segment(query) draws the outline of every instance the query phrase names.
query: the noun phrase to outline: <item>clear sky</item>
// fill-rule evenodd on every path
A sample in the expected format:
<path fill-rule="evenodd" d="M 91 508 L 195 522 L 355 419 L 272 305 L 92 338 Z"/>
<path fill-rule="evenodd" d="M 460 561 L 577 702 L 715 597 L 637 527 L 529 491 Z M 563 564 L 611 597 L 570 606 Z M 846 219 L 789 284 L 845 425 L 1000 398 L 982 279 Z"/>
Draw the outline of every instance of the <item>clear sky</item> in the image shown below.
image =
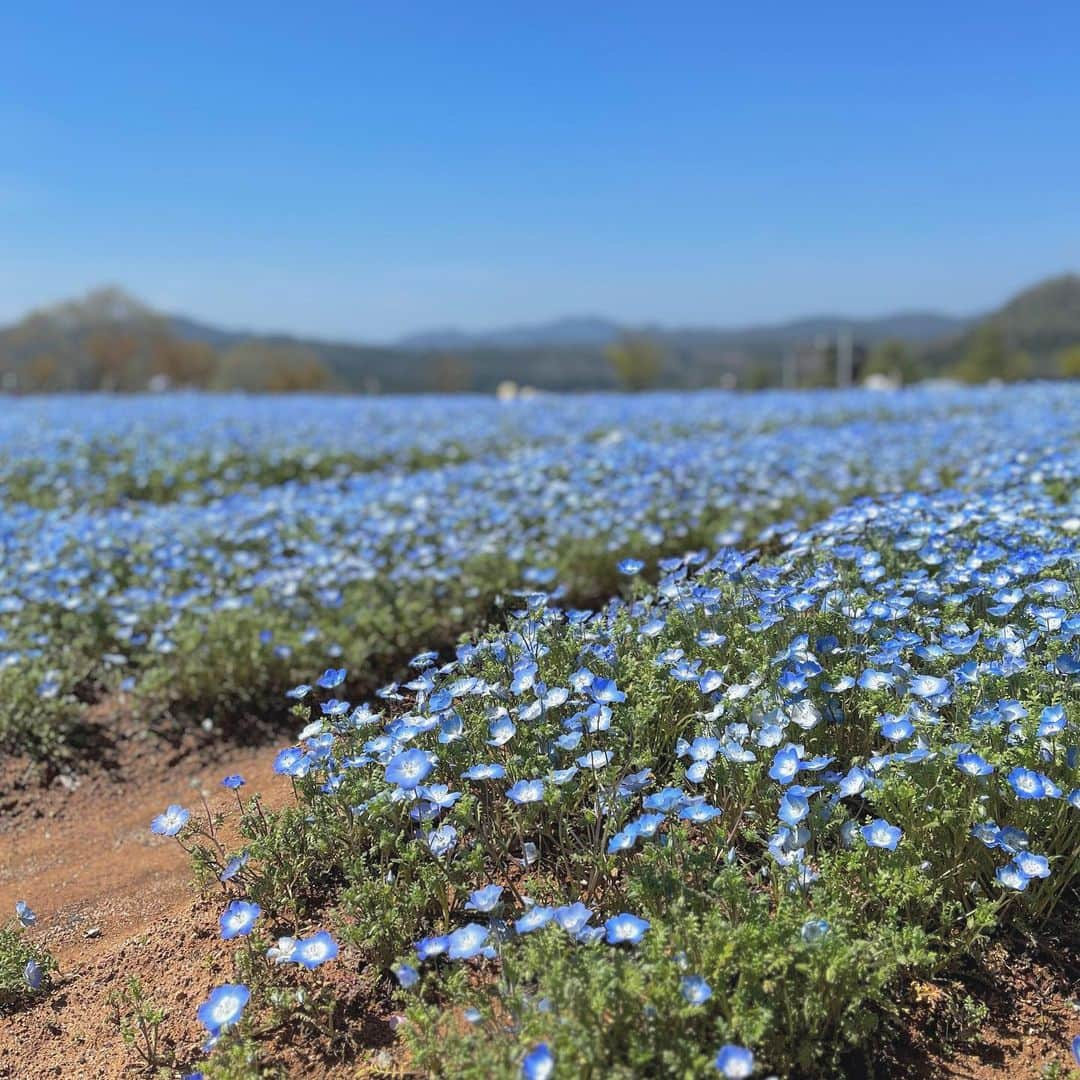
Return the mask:
<path fill-rule="evenodd" d="M 637 322 L 737 324 L 827 310 L 861 315 L 917 306 L 964 312 L 988 307 L 1039 276 L 1080 267 L 1080 5 L 1072 3 L 784 4 L 586 2 L 414 3 L 56 3 L 13 0 L 0 6 L 0 319 L 103 282 L 119 283 L 158 306 L 230 325 L 375 340 L 444 323 L 479 327 L 588 311 Z"/>

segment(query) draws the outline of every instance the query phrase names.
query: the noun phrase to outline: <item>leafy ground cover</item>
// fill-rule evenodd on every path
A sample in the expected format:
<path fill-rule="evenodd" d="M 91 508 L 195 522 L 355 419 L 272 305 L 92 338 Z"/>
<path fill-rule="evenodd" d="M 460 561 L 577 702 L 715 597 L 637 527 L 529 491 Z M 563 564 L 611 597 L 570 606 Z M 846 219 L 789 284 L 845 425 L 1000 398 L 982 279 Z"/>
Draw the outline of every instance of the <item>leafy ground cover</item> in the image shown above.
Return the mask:
<path fill-rule="evenodd" d="M 778 555 L 730 551 L 663 561 L 658 586 L 594 612 L 557 609 L 543 592 L 524 595 L 506 630 L 460 646 L 451 658 L 416 657 L 413 678 L 360 707 L 332 704 L 341 671 L 292 692 L 306 727 L 275 764 L 295 790 L 295 804 L 272 815 L 249 803 L 240 851 L 217 851 L 210 826 L 169 818 L 209 881 L 224 874 L 235 897 L 223 913 L 223 937 L 241 939 L 221 1013 L 207 1012 L 210 1076 L 240 1076 L 265 1059 L 251 1027 L 306 1025 L 307 1038 L 333 1040 L 334 1001 L 293 971 L 341 962 L 396 979 L 409 1060 L 420 1070 L 458 1076 L 827 1075 L 850 1068 L 852 1051 L 870 1053 L 905 981 L 936 976 L 970 958 L 1011 925 L 1036 935 L 1053 920 L 1074 915 L 1080 871 L 1080 572 L 1080 505 L 1062 487 L 1079 459 L 1052 451 L 995 486 L 856 501 L 806 530 L 790 530 Z"/>
<path fill-rule="evenodd" d="M 109 732 L 87 721 L 87 709 L 104 698 L 128 695 L 147 726 L 159 730 L 265 714 L 279 701 L 278 688 L 329 662 L 361 674 L 389 671 L 426 645 L 445 643 L 490 618 L 506 590 L 557 582 L 570 602 L 594 601 L 619 588 L 614 568 L 623 555 L 652 559 L 694 547 L 773 542 L 777 533 L 863 494 L 971 483 L 984 473 L 1023 469 L 1023 456 L 1074 438 L 1080 397 L 1037 389 L 1017 393 L 915 394 L 899 397 L 803 395 L 558 399 L 514 405 L 434 399 L 367 403 L 313 400 L 120 399 L 89 410 L 78 401 L 21 402 L 6 413 L 0 442 L 8 467 L 0 511 L 5 558 L 0 577 L 0 746 L 54 763 L 101 751 Z"/>

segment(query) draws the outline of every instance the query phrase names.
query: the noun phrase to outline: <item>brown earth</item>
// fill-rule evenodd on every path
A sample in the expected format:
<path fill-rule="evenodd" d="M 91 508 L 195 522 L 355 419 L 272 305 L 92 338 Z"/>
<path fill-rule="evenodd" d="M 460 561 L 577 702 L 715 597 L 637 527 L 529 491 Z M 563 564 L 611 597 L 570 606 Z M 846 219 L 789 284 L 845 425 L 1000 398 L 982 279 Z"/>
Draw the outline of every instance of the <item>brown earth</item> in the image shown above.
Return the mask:
<path fill-rule="evenodd" d="M 132 739 L 120 748 L 120 760 L 83 778 L 42 788 L 12 761 L 4 767 L 7 795 L 0 809 L 0 912 L 10 912 L 16 900 L 25 898 L 39 916 L 29 933 L 56 956 L 61 970 L 56 989 L 27 1009 L 0 1018 L 0 1078 L 107 1078 L 151 1075 L 120 1037 L 109 997 L 131 975 L 139 976 L 155 1001 L 167 1010 L 162 1041 L 178 1067 L 157 1074 L 170 1077 L 199 1066 L 202 1037 L 194 1012 L 211 988 L 233 977 L 229 950 L 222 947 L 216 921 L 223 903 L 218 895 L 195 900 L 188 857 L 176 842 L 151 835 L 149 821 L 173 801 L 198 811 L 204 796 L 212 810 L 235 810 L 235 797 L 220 787 L 221 777 L 239 771 L 272 807 L 291 796 L 290 788 L 272 774 L 273 747 L 215 749 L 203 740 L 178 748 L 156 740 Z M 1052 1063 L 1069 1075 L 1069 1039 L 1080 1031 L 1080 952 L 1068 947 L 1058 957 L 998 949 L 960 982 L 913 986 L 903 1035 L 871 1075 L 909 1080 L 1041 1077 Z M 348 1004 L 347 1020 L 358 1042 L 345 1063 L 313 1059 L 279 1033 L 273 1055 L 289 1076 L 344 1078 L 401 1075 L 401 1058 L 393 1052 L 389 1007 L 366 996 L 345 953 L 328 977 Z M 986 1005 L 987 1017 L 966 1028 L 957 1003 L 967 996 Z"/>

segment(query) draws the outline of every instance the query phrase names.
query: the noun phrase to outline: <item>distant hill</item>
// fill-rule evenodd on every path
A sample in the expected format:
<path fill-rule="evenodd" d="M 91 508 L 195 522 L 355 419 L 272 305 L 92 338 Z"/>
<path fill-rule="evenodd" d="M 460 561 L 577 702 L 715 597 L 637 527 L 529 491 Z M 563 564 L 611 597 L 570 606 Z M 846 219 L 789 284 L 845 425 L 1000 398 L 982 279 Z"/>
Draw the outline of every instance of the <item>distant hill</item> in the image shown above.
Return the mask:
<path fill-rule="evenodd" d="M 925 349 L 925 359 L 932 369 L 945 369 L 962 359 L 971 347 L 977 334 L 988 327 L 998 328 L 1008 349 L 1029 353 L 1033 360 L 1035 373 L 1050 374 L 1054 372 L 1056 354 L 1062 349 L 1080 343 L 1080 275 L 1070 273 L 1047 279 L 1017 294 L 998 309 L 971 324 L 964 332 L 931 344 Z"/>
<path fill-rule="evenodd" d="M 841 315 L 809 317 L 782 323 L 734 328 L 689 327 L 676 328 L 655 324 L 631 325 L 593 316 L 568 317 L 547 322 L 473 332 L 445 328 L 404 336 L 396 344 L 405 349 L 439 349 L 443 350 L 516 347 L 539 348 L 573 346 L 604 347 L 627 333 L 644 334 L 657 340 L 686 345 L 712 344 L 737 349 L 743 347 L 777 347 L 804 344 L 824 335 L 835 335 L 840 327 L 849 328 L 859 340 L 871 345 L 894 338 L 914 343 L 923 343 L 959 333 L 972 323 L 974 319 L 931 312 L 904 312 L 877 318 L 852 319 Z"/>
<path fill-rule="evenodd" d="M 142 389 L 155 377 L 165 383 L 253 389 L 336 389 L 366 392 L 471 391 L 490 392 L 507 379 L 546 390 L 612 389 L 617 383 L 604 349 L 625 334 L 644 335 L 656 343 L 663 355 L 659 385 L 670 387 L 777 384 L 786 357 L 796 353 L 808 358 L 812 381 L 828 382 L 828 364 L 819 346 L 850 330 L 860 356 L 884 341 L 903 341 L 928 374 L 951 371 L 987 324 L 998 327 L 1009 348 L 1031 354 L 1037 372 L 1051 373 L 1057 350 L 1080 342 L 1080 276 L 1068 274 L 1041 282 L 982 317 L 958 317 L 932 312 L 902 312 L 871 319 L 823 315 L 772 324 L 733 328 L 626 325 L 597 316 L 586 315 L 478 332 L 444 329 L 410 335 L 389 346 L 232 331 L 188 317 L 159 313 L 115 286 L 35 311 L 0 332 L 0 386 L 22 390 Z"/>

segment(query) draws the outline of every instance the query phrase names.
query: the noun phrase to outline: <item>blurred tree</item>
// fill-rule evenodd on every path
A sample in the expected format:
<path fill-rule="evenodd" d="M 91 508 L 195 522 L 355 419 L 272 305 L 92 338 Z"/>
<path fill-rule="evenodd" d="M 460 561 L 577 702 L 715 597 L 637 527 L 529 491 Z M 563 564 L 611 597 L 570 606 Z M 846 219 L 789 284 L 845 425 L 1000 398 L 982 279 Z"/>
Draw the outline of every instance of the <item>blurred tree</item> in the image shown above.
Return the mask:
<path fill-rule="evenodd" d="M 1061 351 L 1058 355 L 1059 372 L 1065 378 L 1080 378 L 1080 344 L 1076 344 Z"/>
<path fill-rule="evenodd" d="M 1034 363 L 1031 354 L 1025 350 L 1014 350 L 1008 353 L 1001 374 L 1002 379 L 1009 382 L 1021 381 L 1032 378 L 1034 371 Z"/>
<path fill-rule="evenodd" d="M 47 353 L 41 353 L 34 356 L 26 366 L 23 381 L 23 388 L 29 392 L 40 392 L 53 391 L 59 389 L 59 367 L 54 356 Z"/>
<path fill-rule="evenodd" d="M 985 322 L 975 329 L 971 337 L 965 354 L 953 370 L 953 374 L 960 380 L 971 383 L 979 383 L 992 378 L 1003 377 L 1008 357 L 1008 353 L 1003 333 L 1000 328 L 992 322 Z"/>
<path fill-rule="evenodd" d="M 899 380 L 904 384 L 920 381 L 926 374 L 918 358 L 904 341 L 897 339 L 891 339 L 878 343 L 870 352 L 865 369 L 864 374 L 876 374 L 889 376 Z"/>
<path fill-rule="evenodd" d="M 219 357 L 211 345 L 201 342 L 184 341 L 171 336 L 162 336 L 154 339 L 151 348 L 151 375 L 163 375 L 171 385 L 203 388 L 209 385 L 219 365 Z"/>
<path fill-rule="evenodd" d="M 444 354 L 432 358 L 429 367 L 429 381 L 432 388 L 441 393 L 455 393 L 467 391 L 471 388 L 473 379 L 471 366 L 466 359 L 451 354 Z"/>
<path fill-rule="evenodd" d="M 626 390 L 641 391 L 654 386 L 658 381 L 663 367 L 664 353 L 661 347 L 651 339 L 643 335 L 627 335 L 608 347 L 605 352 L 619 382 Z"/>
<path fill-rule="evenodd" d="M 138 388 L 138 375 L 134 369 L 134 361 L 139 351 L 139 341 L 132 335 L 122 330 L 104 328 L 94 331 L 87 340 L 86 347 L 91 362 L 88 371 L 91 384 L 90 389 L 113 390 L 132 390 Z"/>
<path fill-rule="evenodd" d="M 276 343 L 250 340 L 239 344 L 227 352 L 222 359 L 212 384 L 219 389 L 239 389 L 257 392 L 294 392 L 322 390 L 333 383 L 330 371 L 316 353 L 306 347 L 287 342 Z"/>

